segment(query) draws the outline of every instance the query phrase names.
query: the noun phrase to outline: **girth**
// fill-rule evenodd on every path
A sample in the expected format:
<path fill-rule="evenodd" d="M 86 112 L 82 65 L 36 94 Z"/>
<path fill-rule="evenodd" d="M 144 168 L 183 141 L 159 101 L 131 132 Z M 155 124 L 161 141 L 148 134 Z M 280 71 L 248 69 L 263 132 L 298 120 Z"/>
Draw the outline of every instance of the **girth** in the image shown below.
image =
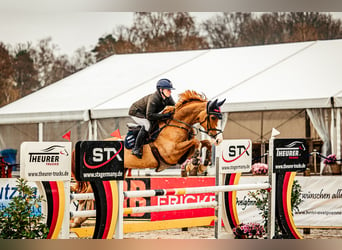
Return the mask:
<path fill-rule="evenodd" d="M 157 169 L 156 167 L 156 172 L 159 172 L 160 164 L 161 162 L 167 165 L 173 165 L 168 163 L 164 160 L 164 159 L 160 154 L 158 149 L 153 143 L 149 143 L 149 145 L 151 149 L 151 151 L 155 159 L 157 160 L 158 164 Z"/>

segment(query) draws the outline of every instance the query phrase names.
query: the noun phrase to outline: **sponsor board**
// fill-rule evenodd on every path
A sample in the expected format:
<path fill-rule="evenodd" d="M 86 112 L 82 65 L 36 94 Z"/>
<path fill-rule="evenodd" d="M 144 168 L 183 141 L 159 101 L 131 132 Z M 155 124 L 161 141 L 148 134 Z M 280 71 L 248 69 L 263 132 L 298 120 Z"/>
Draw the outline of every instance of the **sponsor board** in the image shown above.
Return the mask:
<path fill-rule="evenodd" d="M 217 152 L 216 154 L 219 158 L 219 163 L 220 173 L 225 173 L 250 172 L 252 163 L 252 144 L 251 140 L 224 140 L 217 148 Z"/>
<path fill-rule="evenodd" d="M 305 139 L 274 139 L 273 162 L 273 172 L 278 173 L 304 171 L 308 162 L 308 153 L 306 141 Z"/>
<path fill-rule="evenodd" d="M 151 179 L 151 189 L 162 189 L 192 187 L 196 187 L 215 186 L 215 178 L 207 177 L 200 178 L 198 177 L 188 177 L 186 178 L 155 178 Z M 186 204 L 202 202 L 208 202 L 215 201 L 215 193 L 201 193 L 199 194 L 171 195 L 165 196 L 161 196 L 151 197 L 151 206 L 175 205 L 176 204 Z M 159 212 L 155 212 L 151 213 L 151 221 L 167 220 L 174 219 L 182 219 L 187 218 L 198 217 L 213 216 L 215 211 L 214 208 L 201 208 L 199 209 L 192 209 L 171 211 Z"/>
<path fill-rule="evenodd" d="M 162 177 L 158 178 L 126 178 L 123 183 L 124 185 L 124 191 L 146 190 L 193 187 L 211 186 L 215 185 L 215 178 L 211 177 L 190 177 L 184 178 L 172 177 L 166 178 Z M 195 194 L 175 195 L 148 197 L 140 197 L 128 198 L 124 200 L 124 208 L 129 207 L 161 206 L 165 205 L 184 204 L 203 202 L 215 201 L 215 193 L 204 193 L 202 194 Z M 200 208 L 198 209 L 192 209 L 172 211 L 168 211 L 145 213 L 141 213 L 125 215 L 125 218 L 130 219 L 150 219 L 151 221 L 155 221 L 177 219 L 182 219 L 194 217 L 198 217 L 213 216 L 215 211 L 214 208 Z"/>
<path fill-rule="evenodd" d="M 7 206 L 8 207 L 13 198 L 19 195 L 18 191 L 17 190 L 17 179 L 15 178 L 0 178 L 0 210 L 4 210 Z M 31 215 L 34 216 L 40 216 L 42 213 L 41 201 L 40 203 L 39 201 L 38 206 L 33 205 L 31 209 Z M 34 194 L 38 196 L 41 195 L 38 190 L 37 185 L 33 182 L 28 182 L 27 185 L 33 188 Z"/>
<path fill-rule="evenodd" d="M 123 183 L 123 190 L 126 191 L 151 190 L 151 181 L 154 179 L 146 178 L 126 178 Z M 130 198 L 125 198 L 123 202 L 123 207 L 125 208 L 142 207 L 151 206 L 151 197 L 134 197 Z M 131 219 L 151 219 L 151 213 L 134 213 L 136 214 L 132 214 L 124 215 L 124 218 Z"/>
<path fill-rule="evenodd" d="M 76 179 L 79 181 L 95 181 L 99 180 L 103 181 L 108 180 L 124 180 L 124 152 L 123 141 L 80 141 L 76 143 L 76 157 L 75 155 L 76 167 L 75 171 L 76 173 Z"/>
<path fill-rule="evenodd" d="M 57 181 L 70 180 L 71 176 L 71 142 L 22 142 L 20 149 L 20 176 L 25 179 L 29 181 Z"/>

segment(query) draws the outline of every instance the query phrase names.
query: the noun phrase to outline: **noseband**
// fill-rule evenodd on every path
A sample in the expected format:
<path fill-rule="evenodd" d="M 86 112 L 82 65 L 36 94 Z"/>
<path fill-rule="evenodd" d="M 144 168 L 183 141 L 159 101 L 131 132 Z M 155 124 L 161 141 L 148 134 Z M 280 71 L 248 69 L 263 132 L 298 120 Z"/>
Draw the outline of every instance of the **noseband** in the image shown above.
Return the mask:
<path fill-rule="evenodd" d="M 206 134 L 214 139 L 216 139 L 216 137 L 220 134 L 224 132 L 221 129 L 213 128 L 210 126 L 210 117 L 211 113 L 207 114 L 206 118 L 201 122 L 200 123 L 201 126 L 206 120 L 207 122 L 207 126 L 206 130 L 201 130 L 203 129 L 199 128 L 199 131 Z M 211 114 L 214 115 L 220 120 L 222 119 L 222 115 L 220 118 L 217 114 Z M 214 135 L 210 134 L 209 135 L 210 131 L 214 131 L 217 133 Z"/>

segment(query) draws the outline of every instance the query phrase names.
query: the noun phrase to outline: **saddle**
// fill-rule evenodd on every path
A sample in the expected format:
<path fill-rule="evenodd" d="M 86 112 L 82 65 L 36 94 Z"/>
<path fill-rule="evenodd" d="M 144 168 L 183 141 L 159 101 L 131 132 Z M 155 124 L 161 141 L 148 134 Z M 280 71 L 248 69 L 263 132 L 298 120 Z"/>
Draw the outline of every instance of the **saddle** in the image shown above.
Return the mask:
<path fill-rule="evenodd" d="M 125 148 L 130 149 L 131 149 L 134 147 L 137 136 L 141 128 L 141 126 L 137 124 L 133 123 L 127 123 L 128 131 L 124 141 Z M 151 128 L 149 132 L 148 130 L 148 135 L 145 139 L 144 144 L 148 144 L 155 141 L 160 131 L 158 126 L 151 126 Z"/>

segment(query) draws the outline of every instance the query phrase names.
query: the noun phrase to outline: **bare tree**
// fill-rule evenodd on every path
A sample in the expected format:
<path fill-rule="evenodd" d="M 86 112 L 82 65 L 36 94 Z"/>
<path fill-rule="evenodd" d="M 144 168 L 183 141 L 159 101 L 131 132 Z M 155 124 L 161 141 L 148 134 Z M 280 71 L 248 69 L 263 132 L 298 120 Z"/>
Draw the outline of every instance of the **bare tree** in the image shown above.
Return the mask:
<path fill-rule="evenodd" d="M 15 48 L 14 65 L 13 63 L 14 75 L 14 81 L 15 79 L 17 89 L 19 90 L 20 96 L 24 96 L 39 88 L 38 71 L 34 64 L 34 61 L 30 53 L 31 49 L 31 43 L 25 44 L 20 44 Z"/>
<path fill-rule="evenodd" d="M 212 48 L 217 48 L 254 45 L 272 44 L 286 42 L 293 42 L 330 39 L 334 39 L 341 38 L 341 21 L 332 19 L 330 14 L 315 12 L 275 12 L 273 13 L 222 13 L 202 23 L 202 28 L 208 38 L 208 42 Z"/>
<path fill-rule="evenodd" d="M 85 47 L 80 47 L 82 48 L 77 49 L 74 54 L 71 60 L 71 64 L 72 64 L 76 71 L 78 71 L 87 67 L 95 63 L 96 61 L 96 57 L 95 59 L 94 53 L 91 52 L 86 50 Z"/>
<path fill-rule="evenodd" d="M 32 56 L 34 60 L 34 62 L 38 71 L 38 81 L 40 82 L 40 86 L 43 87 L 48 85 L 52 83 L 53 82 L 51 72 L 55 58 L 54 52 L 58 49 L 57 45 L 53 44 L 52 45 L 52 40 L 50 36 L 49 38 L 43 39 L 40 40 L 36 48 L 32 50 Z"/>
<path fill-rule="evenodd" d="M 250 18 L 250 14 L 236 13 L 221 13 L 207 20 L 202 23 L 201 26 L 211 48 L 222 48 L 233 47 L 238 46 L 238 43 L 240 31 L 240 25 L 246 20 Z"/>
<path fill-rule="evenodd" d="M 18 98 L 19 95 L 17 90 L 15 87 L 16 84 L 13 78 L 14 71 L 13 66 L 13 57 L 12 57 L 4 44 L 0 42 L 0 86 L 1 90 L 0 101 L 0 106 L 6 105 L 7 104 L 13 101 Z"/>
<path fill-rule="evenodd" d="M 290 35 L 289 42 L 294 42 L 305 41 L 316 40 L 337 39 L 342 37 L 342 31 L 341 20 L 334 20 L 330 14 L 324 14 L 317 12 L 292 12 L 286 14 L 286 23 L 288 31 Z"/>
<path fill-rule="evenodd" d="M 34 61 L 35 66 L 38 71 L 38 80 L 40 83 L 40 87 L 44 87 L 68 76 L 76 71 L 75 67 L 70 63 L 68 56 L 64 55 L 55 55 L 59 50 L 57 45 L 53 43 L 51 37 L 44 39 L 40 40 L 36 48 L 31 49 L 31 54 Z"/>
<path fill-rule="evenodd" d="M 131 31 L 133 37 L 132 40 L 136 46 L 140 48 L 142 52 L 163 51 L 188 50 L 195 49 L 200 49 L 209 48 L 205 38 L 200 36 L 199 31 L 196 27 L 192 17 L 187 12 L 177 12 L 173 13 L 165 12 L 137 12 L 134 17 L 134 24 Z"/>

